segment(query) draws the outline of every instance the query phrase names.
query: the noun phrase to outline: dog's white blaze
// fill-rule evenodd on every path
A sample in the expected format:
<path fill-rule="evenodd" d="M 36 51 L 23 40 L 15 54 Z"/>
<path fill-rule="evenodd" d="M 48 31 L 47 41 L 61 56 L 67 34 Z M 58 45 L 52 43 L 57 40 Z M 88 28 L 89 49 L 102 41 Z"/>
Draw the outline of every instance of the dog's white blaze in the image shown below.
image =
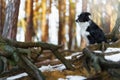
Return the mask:
<path fill-rule="evenodd" d="M 87 37 L 89 34 L 90 36 L 89 32 L 86 31 L 86 30 L 90 24 L 89 22 L 78 22 L 78 23 L 80 27 L 80 32 L 81 36 L 85 39 L 87 45 L 89 45 L 89 41 Z"/>

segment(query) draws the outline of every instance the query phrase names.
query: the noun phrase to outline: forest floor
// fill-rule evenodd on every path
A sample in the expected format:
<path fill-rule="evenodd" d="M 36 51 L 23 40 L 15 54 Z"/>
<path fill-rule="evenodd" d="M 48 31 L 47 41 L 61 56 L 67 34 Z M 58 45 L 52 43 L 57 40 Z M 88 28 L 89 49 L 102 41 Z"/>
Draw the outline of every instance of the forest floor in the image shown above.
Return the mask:
<path fill-rule="evenodd" d="M 75 70 L 71 71 L 73 70 L 67 70 L 63 64 L 58 60 L 50 53 L 51 54 L 47 53 L 46 53 L 43 55 L 40 56 L 37 63 L 35 64 L 41 68 L 38 69 L 40 69 L 46 78 L 46 80 L 83 80 L 87 78 L 88 78 L 90 79 L 88 80 L 92 80 L 89 78 L 93 77 L 97 76 L 98 77 L 103 77 L 103 76 L 105 77 L 101 79 L 101 78 L 98 80 L 111 80 L 111 79 L 110 75 L 106 72 L 102 72 L 98 74 L 95 74 L 95 72 L 93 69 L 91 72 L 87 72 L 87 71 L 84 67 L 82 63 L 81 54 L 82 56 L 81 52 L 76 52 L 78 53 L 73 53 L 70 55 L 65 57 L 66 59 L 71 60 L 72 63 L 75 68 Z M 30 80 L 30 78 L 25 76 L 27 76 L 27 74 L 26 73 L 23 73 L 13 76 L 10 77 L 6 79 L 8 80 Z M 109 55 L 105 56 L 105 59 L 115 61 L 115 62 L 120 61 L 120 53 L 119 54 Z M 120 49 L 120 48 L 109 48 L 104 52 L 108 53 L 106 52 L 116 52 L 116 51 L 120 52 Z M 45 55 L 47 55 L 44 58 L 46 57 L 48 59 L 44 60 L 43 57 Z M 98 51 L 96 52 L 100 53 L 102 52 Z"/>

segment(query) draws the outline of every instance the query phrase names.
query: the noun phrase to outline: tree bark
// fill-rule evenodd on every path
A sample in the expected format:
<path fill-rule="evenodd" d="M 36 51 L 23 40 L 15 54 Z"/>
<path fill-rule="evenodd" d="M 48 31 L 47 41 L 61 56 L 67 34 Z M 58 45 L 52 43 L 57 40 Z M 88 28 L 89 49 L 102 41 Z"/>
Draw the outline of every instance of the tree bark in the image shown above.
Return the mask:
<path fill-rule="evenodd" d="M 4 25 L 5 15 L 5 1 L 4 0 L 0 0 L 0 35 L 2 35 Z"/>
<path fill-rule="evenodd" d="M 65 36 L 65 10 L 66 12 L 65 8 L 66 10 L 65 1 L 66 0 L 62 1 L 64 0 L 60 0 L 58 1 L 59 15 L 59 24 L 58 37 L 58 43 L 59 45 L 64 44 L 65 44 L 66 41 Z"/>
<path fill-rule="evenodd" d="M 27 42 L 32 41 L 32 38 L 35 34 L 33 24 L 33 0 L 27 0 L 26 4 L 27 6 L 26 5 L 27 9 L 26 12 L 27 12 L 26 16 L 27 14 L 27 23 L 25 35 L 25 41 L 29 41 Z"/>
<path fill-rule="evenodd" d="M 42 34 L 41 38 L 43 42 L 47 42 L 48 38 L 48 26 L 47 23 L 48 25 L 47 21 L 48 22 L 47 18 L 46 14 L 47 16 L 47 5 L 46 0 L 42 0 L 42 25 L 41 26 Z"/>
<path fill-rule="evenodd" d="M 2 35 L 4 37 L 6 37 L 10 39 L 16 40 L 17 24 L 18 18 L 19 9 L 20 1 L 21 0 L 13 0 L 9 1 L 6 11 L 6 16 L 5 20 L 4 27 Z"/>
<path fill-rule="evenodd" d="M 75 38 L 76 34 L 76 32 L 75 28 L 76 30 L 75 23 L 73 23 L 75 20 L 75 3 L 71 1 L 73 0 L 69 0 L 70 5 L 69 8 L 69 38 L 68 49 L 71 50 L 73 46 L 75 46 L 75 40 L 76 36 Z M 73 44 L 74 42 L 74 45 Z"/>

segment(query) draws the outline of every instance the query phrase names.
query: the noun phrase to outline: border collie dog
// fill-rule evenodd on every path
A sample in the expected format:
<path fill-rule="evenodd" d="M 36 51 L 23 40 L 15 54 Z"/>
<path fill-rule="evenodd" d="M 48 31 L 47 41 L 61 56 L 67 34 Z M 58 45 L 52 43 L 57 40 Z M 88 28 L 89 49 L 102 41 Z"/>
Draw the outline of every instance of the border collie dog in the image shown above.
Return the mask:
<path fill-rule="evenodd" d="M 107 40 L 106 40 L 104 32 L 99 28 L 97 24 L 92 21 L 89 17 L 91 14 L 88 12 L 82 12 L 78 17 L 76 20 L 76 21 L 79 25 L 81 28 L 81 36 L 85 39 L 87 46 L 90 44 L 100 43 L 105 42 L 107 42 Z"/>

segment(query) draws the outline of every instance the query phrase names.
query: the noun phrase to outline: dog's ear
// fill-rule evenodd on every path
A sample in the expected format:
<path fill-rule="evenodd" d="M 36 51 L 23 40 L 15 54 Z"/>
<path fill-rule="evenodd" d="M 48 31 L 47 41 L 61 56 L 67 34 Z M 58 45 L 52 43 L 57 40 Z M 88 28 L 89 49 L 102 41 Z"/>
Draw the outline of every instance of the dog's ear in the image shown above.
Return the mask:
<path fill-rule="evenodd" d="M 85 12 L 86 17 L 87 16 L 90 16 L 92 14 L 88 12 Z"/>

